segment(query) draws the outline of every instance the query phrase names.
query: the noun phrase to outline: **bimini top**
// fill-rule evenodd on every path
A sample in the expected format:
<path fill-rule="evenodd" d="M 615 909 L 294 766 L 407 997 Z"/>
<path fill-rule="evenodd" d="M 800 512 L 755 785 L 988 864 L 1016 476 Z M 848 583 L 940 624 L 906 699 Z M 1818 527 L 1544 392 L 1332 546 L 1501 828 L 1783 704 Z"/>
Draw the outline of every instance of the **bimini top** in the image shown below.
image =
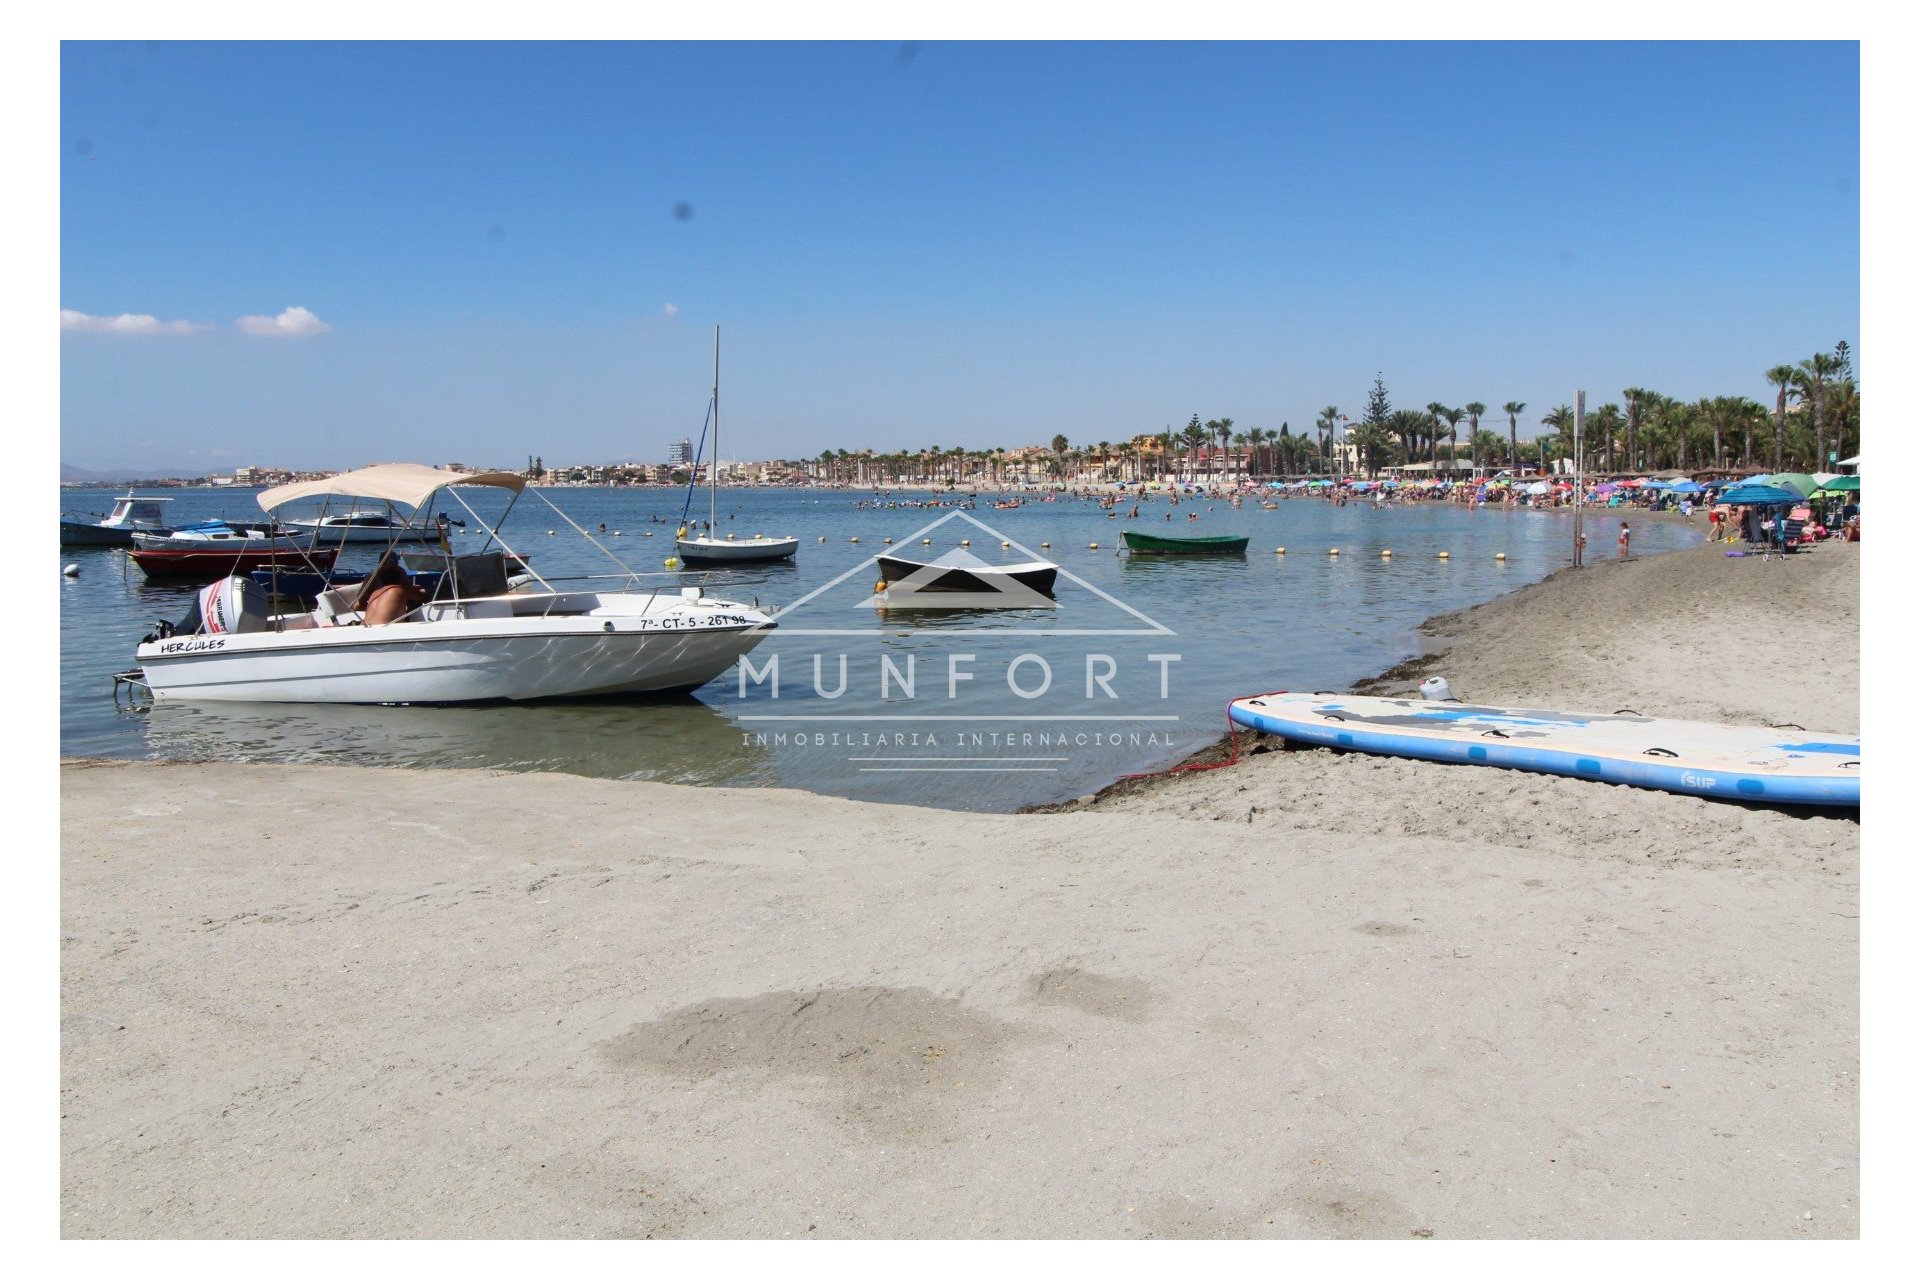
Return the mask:
<path fill-rule="evenodd" d="M 437 490 L 450 485 L 475 485 L 505 488 L 517 493 L 524 489 L 527 481 L 520 475 L 502 472 L 456 472 L 409 462 L 370 466 L 324 479 L 279 486 L 260 493 L 257 500 L 263 509 L 270 512 L 287 503 L 307 497 L 324 496 L 371 498 L 420 509 Z"/>

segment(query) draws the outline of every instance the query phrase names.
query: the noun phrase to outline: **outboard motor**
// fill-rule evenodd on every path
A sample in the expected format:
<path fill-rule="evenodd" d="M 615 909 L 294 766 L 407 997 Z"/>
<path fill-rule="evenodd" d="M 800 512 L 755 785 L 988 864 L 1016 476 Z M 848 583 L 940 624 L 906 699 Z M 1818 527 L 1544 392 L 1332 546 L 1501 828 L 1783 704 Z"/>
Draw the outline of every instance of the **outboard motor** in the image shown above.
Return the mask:
<path fill-rule="evenodd" d="M 270 611 L 266 592 L 249 577 L 233 576 L 208 585 L 196 594 L 194 607 L 199 616 L 197 630 L 206 634 L 249 633 L 267 631 Z M 188 622 L 184 620 L 175 631 L 188 631 Z"/>

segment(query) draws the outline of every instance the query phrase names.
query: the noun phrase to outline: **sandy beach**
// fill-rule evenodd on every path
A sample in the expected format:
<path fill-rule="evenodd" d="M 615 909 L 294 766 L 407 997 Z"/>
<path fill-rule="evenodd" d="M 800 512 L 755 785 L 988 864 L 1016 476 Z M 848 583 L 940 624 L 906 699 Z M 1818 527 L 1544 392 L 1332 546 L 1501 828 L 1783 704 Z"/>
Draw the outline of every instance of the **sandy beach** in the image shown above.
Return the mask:
<path fill-rule="evenodd" d="M 697 789 L 550 775 L 70 761 L 62 767 L 62 1233 L 69 1237 L 1853 1238 L 1859 1234 L 1859 823 L 1851 817 L 1762 809 L 1564 779 L 1310 751 L 1261 750 L 1233 767 L 1120 786 L 1054 814 L 986 815 L 852 802 L 790 791 Z M 1427 654 L 1369 687 L 1397 691 L 1440 672 L 1464 698 L 1858 732 L 1860 711 L 1859 544 L 1828 543 L 1788 560 L 1731 559 L 1712 547 L 1574 570 L 1426 627 Z"/>

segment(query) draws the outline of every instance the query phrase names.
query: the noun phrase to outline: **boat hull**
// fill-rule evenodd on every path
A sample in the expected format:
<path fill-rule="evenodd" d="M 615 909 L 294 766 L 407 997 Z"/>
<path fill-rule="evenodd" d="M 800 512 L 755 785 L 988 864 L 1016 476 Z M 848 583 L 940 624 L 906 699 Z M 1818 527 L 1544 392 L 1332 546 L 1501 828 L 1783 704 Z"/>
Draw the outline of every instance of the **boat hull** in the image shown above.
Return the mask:
<path fill-rule="evenodd" d="M 748 540 L 676 539 L 676 554 L 686 564 L 737 564 L 770 562 L 793 559 L 798 547 L 798 538 L 757 538 Z"/>
<path fill-rule="evenodd" d="M 208 582 L 236 574 L 245 575 L 256 569 L 272 567 L 305 570 L 328 569 L 338 555 L 338 548 L 319 548 L 281 547 L 244 550 L 217 547 L 204 550 L 155 549 L 135 548 L 129 556 L 149 579 Z"/>
<path fill-rule="evenodd" d="M 316 520 L 289 519 L 283 523 L 311 537 L 318 545 L 386 545 L 392 543 L 420 544 L 439 541 L 436 529 L 399 525 L 384 527 L 329 525 Z"/>
<path fill-rule="evenodd" d="M 1052 597 L 1059 566 L 1039 562 L 1017 566 L 939 566 L 881 554 L 875 561 L 890 592 L 898 592 L 911 580 L 910 589 L 913 594 L 988 594 L 1004 591 L 1008 582 L 1045 597 Z"/>
<path fill-rule="evenodd" d="M 693 608 L 673 608 L 650 614 L 475 618 L 216 635 L 178 635 L 144 643 L 136 650 L 146 684 L 157 700 L 371 704 L 448 704 L 669 693 L 697 688 L 721 674 L 763 640 L 775 625 L 755 610 L 719 601 Z"/>
<path fill-rule="evenodd" d="M 60 545 L 64 547 L 131 547 L 134 543 L 132 528 L 61 520 Z M 160 530 L 143 530 L 152 533 Z"/>
<path fill-rule="evenodd" d="M 1233 556 L 1245 554 L 1250 538 L 1225 536 L 1185 538 L 1123 531 L 1123 537 L 1129 552 L 1137 554 L 1208 556 Z"/>

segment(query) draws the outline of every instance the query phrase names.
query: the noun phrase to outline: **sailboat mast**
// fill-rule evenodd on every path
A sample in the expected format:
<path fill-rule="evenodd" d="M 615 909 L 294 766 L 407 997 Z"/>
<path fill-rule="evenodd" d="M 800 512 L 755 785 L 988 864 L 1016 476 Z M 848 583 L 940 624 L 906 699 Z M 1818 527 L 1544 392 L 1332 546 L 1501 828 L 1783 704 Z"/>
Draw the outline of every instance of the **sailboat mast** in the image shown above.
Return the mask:
<path fill-rule="evenodd" d="M 714 377 L 712 393 L 714 440 L 714 449 L 710 465 L 710 506 L 709 537 L 717 537 L 717 470 L 720 458 L 719 433 L 720 408 L 719 403 L 719 385 L 720 329 L 716 323 L 714 338 Z"/>

